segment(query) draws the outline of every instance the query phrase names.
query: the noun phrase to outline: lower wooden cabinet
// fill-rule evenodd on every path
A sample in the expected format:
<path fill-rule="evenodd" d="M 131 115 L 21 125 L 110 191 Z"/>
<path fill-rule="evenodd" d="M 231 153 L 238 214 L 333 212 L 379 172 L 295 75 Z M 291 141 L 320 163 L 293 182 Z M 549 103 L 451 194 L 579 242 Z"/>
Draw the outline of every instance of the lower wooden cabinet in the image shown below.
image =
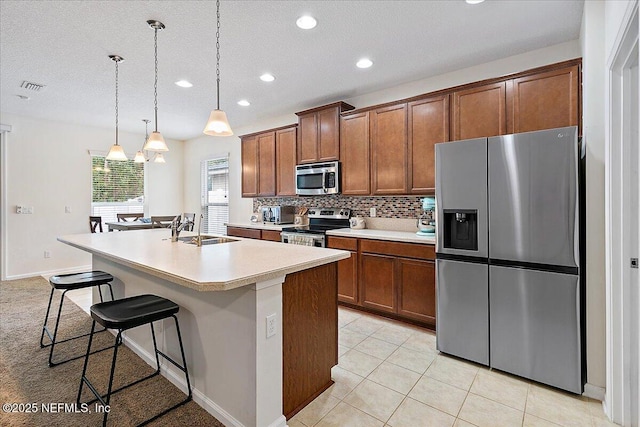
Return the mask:
<path fill-rule="evenodd" d="M 264 240 L 274 241 L 279 242 L 281 241 L 280 234 L 281 232 L 277 230 L 263 230 L 255 228 L 251 228 L 237 227 L 227 226 L 227 235 L 231 236 Z"/>
<path fill-rule="evenodd" d="M 434 247 L 430 245 L 328 236 L 327 247 L 351 251 L 351 258 L 338 261 L 338 301 L 354 308 L 361 307 L 366 310 L 395 318 L 419 323 L 434 328 L 436 324 L 435 257 Z"/>

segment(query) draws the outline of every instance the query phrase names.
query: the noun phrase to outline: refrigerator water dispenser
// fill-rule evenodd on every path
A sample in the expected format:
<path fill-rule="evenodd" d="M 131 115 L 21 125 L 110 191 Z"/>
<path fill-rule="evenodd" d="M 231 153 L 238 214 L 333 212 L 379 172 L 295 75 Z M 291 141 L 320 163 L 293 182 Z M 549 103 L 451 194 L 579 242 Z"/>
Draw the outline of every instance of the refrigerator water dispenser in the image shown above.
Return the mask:
<path fill-rule="evenodd" d="M 477 251 L 478 247 L 477 212 L 477 210 L 450 210 L 444 209 L 444 248 L 468 250 Z"/>

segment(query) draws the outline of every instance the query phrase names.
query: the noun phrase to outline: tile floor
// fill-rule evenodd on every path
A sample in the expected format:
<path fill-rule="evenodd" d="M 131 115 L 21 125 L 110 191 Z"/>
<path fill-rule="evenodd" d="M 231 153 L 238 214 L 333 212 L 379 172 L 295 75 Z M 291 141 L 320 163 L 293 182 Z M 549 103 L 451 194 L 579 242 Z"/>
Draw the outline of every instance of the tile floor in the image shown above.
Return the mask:
<path fill-rule="evenodd" d="M 288 427 L 441 427 L 518 427 L 612 427 L 617 425 L 607 421 L 599 401 L 565 393 L 475 364 L 443 355 L 436 350 L 435 334 L 424 329 L 349 309 L 339 307 L 339 363 L 331 372 L 335 383 L 288 422 Z M 87 312 L 91 304 L 91 290 L 80 290 L 68 293 L 69 298 Z"/>
<path fill-rule="evenodd" d="M 570 426 L 585 427 L 616 426 L 607 420 L 598 401 L 565 393 L 484 367 L 440 354 L 435 347 L 435 334 L 423 329 L 341 307 L 339 311 L 339 365 L 331 370 L 335 384 L 287 422 L 289 427 L 374 427 L 378 426 L 407 427 L 453 426 L 458 427 L 511 427 L 515 426 L 536 427 Z"/>

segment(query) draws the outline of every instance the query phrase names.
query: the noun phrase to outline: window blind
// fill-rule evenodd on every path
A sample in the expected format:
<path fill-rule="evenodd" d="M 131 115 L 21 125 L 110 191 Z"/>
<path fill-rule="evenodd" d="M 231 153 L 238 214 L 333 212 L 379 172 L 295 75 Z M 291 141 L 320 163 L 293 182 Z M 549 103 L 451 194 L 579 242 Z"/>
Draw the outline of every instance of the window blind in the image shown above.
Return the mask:
<path fill-rule="evenodd" d="M 102 222 L 117 222 L 117 213 L 142 213 L 144 202 L 144 164 L 136 163 L 132 160 L 122 161 L 109 161 L 103 156 L 91 155 L 92 175 L 92 198 L 91 215 L 102 217 Z"/>
<path fill-rule="evenodd" d="M 228 155 L 203 161 L 201 165 L 201 190 L 202 210 L 204 215 L 203 226 L 203 232 L 215 234 L 226 234 L 226 228 L 224 224 L 228 222 L 229 216 L 228 196 L 229 188 L 229 160 Z"/>

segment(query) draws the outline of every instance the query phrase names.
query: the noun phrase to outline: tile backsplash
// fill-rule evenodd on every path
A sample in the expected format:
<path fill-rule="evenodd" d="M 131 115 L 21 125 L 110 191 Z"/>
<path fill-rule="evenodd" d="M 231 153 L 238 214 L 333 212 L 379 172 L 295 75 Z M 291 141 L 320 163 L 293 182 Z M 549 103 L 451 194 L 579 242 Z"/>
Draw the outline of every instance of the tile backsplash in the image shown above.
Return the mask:
<path fill-rule="evenodd" d="M 349 208 L 352 212 L 352 216 L 356 216 L 368 218 L 370 215 L 370 207 L 376 207 L 376 217 L 383 218 L 417 218 L 422 212 L 422 200 L 425 196 L 396 196 L 373 197 L 333 195 L 328 195 L 325 196 L 283 197 L 253 198 L 253 206 L 254 212 L 258 210 L 260 206 L 291 205 L 298 207 L 332 207 Z"/>

